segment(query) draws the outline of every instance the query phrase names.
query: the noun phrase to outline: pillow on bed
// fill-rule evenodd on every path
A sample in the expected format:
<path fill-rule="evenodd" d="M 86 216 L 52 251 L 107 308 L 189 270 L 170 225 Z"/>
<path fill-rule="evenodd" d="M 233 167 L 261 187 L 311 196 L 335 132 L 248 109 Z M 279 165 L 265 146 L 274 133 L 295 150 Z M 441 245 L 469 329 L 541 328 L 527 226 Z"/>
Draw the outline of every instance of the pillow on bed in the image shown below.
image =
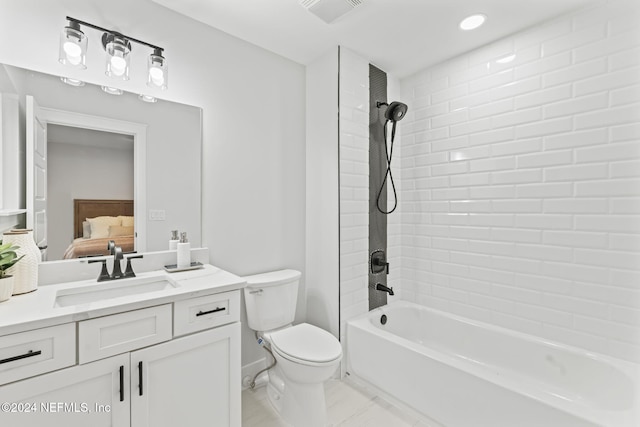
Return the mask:
<path fill-rule="evenodd" d="M 117 217 L 120 221 L 121 219 L 121 225 L 127 227 L 133 227 L 134 225 L 134 217 L 132 216 L 119 216 Z"/>
<path fill-rule="evenodd" d="M 85 239 L 90 239 L 91 237 L 91 226 L 89 222 L 88 221 L 84 221 L 82 222 L 83 232 L 83 236 L 81 236 Z"/>
<path fill-rule="evenodd" d="M 120 226 L 121 222 L 119 218 L 110 216 L 102 216 L 98 217 L 92 218 L 87 218 L 87 220 L 91 226 L 91 238 L 94 239 L 101 238 L 105 238 L 109 237 L 109 227 L 115 225 Z"/>
<path fill-rule="evenodd" d="M 132 226 L 127 226 L 111 225 L 113 226 L 109 226 L 109 233 L 108 237 L 133 236 L 134 232 L 134 227 Z"/>

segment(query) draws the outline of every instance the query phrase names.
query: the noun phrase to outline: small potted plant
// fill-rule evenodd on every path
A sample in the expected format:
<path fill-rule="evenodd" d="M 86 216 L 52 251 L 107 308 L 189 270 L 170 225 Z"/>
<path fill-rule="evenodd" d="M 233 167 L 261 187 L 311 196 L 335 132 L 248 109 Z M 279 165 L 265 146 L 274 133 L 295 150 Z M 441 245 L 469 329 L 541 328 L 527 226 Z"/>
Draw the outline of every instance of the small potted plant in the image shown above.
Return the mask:
<path fill-rule="evenodd" d="M 24 255 L 18 257 L 16 250 L 20 248 L 10 243 L 3 244 L 0 240 L 0 302 L 8 300 L 11 296 L 13 292 L 13 284 L 14 280 L 13 276 L 7 274 L 7 270 L 10 268 L 22 259 Z"/>

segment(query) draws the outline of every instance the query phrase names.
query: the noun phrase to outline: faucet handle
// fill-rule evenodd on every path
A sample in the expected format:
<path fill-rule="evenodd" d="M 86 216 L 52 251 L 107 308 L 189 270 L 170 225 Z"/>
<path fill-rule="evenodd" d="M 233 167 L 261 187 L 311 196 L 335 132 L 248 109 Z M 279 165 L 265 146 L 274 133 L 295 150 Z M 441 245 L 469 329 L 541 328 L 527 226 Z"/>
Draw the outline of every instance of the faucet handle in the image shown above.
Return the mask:
<path fill-rule="evenodd" d="M 116 246 L 115 242 L 114 240 L 110 240 L 107 245 L 107 249 L 111 255 L 114 255 L 115 250 Z"/>
<path fill-rule="evenodd" d="M 389 274 L 389 264 L 386 259 L 386 255 L 384 250 L 377 250 L 372 252 L 370 258 L 370 266 L 372 274 L 379 274 L 386 270 L 386 274 Z"/>
<path fill-rule="evenodd" d="M 102 264 L 101 271 L 97 280 L 99 282 L 103 281 L 110 280 L 110 276 L 108 272 L 106 263 L 106 259 L 102 259 L 100 260 L 88 260 L 88 263 L 94 263 L 101 262 Z"/>
<path fill-rule="evenodd" d="M 125 272 L 123 277 L 136 277 L 136 275 L 133 270 L 132 267 L 131 263 L 131 259 L 139 259 L 143 258 L 143 255 L 133 255 L 135 256 L 130 256 L 126 257 L 127 261 Z"/>

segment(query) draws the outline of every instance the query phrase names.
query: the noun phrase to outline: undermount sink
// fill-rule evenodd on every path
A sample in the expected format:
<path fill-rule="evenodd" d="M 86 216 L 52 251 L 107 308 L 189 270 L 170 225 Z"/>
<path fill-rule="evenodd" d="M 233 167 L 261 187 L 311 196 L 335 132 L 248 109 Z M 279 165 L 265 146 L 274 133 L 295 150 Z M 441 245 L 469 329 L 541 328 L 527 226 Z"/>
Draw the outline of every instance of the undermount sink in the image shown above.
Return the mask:
<path fill-rule="evenodd" d="M 158 277 L 148 277 L 124 279 L 82 286 L 75 288 L 65 289 L 57 291 L 55 300 L 54 307 L 64 307 L 95 302 L 105 300 L 160 291 L 175 288 L 178 286 L 174 281 L 164 276 Z"/>

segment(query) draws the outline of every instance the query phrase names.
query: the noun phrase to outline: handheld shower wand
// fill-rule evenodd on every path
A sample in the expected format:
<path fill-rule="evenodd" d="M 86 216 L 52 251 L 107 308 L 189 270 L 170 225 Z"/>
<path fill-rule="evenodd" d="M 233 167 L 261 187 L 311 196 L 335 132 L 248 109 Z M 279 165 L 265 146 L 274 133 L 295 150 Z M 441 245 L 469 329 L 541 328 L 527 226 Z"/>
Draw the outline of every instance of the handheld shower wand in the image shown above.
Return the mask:
<path fill-rule="evenodd" d="M 391 170 L 391 163 L 393 152 L 393 147 L 395 136 L 397 122 L 404 118 L 408 109 L 407 105 L 403 103 L 395 101 L 390 104 L 378 101 L 376 104 L 377 108 L 385 106 L 387 107 L 384 113 L 385 118 L 384 129 L 384 135 L 385 151 L 387 163 L 387 167 L 383 181 L 377 195 L 376 204 L 377 209 L 382 213 L 386 215 L 390 214 L 397 208 L 398 202 L 397 194 Z M 394 205 L 392 209 L 388 211 L 386 211 L 380 207 L 380 199 L 386 183 L 388 176 L 393 190 L 394 198 Z M 391 120 L 392 124 L 391 139 L 390 150 L 387 141 L 387 125 Z"/>

